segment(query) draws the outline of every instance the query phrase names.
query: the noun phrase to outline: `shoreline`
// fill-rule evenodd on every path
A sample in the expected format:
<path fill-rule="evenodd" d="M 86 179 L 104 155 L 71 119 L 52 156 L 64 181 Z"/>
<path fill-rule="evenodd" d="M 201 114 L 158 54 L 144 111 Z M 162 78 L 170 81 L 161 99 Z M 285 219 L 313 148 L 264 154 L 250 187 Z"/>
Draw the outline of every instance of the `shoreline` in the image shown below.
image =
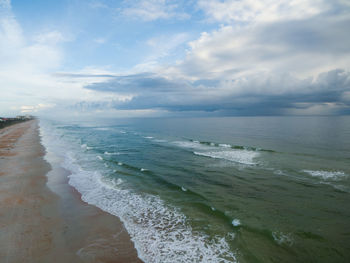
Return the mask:
<path fill-rule="evenodd" d="M 9 126 L 0 130 L 0 204 L 1 208 L 0 217 L 0 257 L 7 262 L 49 262 L 53 259 L 58 262 L 142 262 L 137 256 L 137 252 L 124 226 L 118 218 L 82 201 L 79 192 L 68 184 L 69 172 L 53 161 L 48 162 L 44 156 L 49 154 L 41 143 L 38 120 L 29 121 Z"/>

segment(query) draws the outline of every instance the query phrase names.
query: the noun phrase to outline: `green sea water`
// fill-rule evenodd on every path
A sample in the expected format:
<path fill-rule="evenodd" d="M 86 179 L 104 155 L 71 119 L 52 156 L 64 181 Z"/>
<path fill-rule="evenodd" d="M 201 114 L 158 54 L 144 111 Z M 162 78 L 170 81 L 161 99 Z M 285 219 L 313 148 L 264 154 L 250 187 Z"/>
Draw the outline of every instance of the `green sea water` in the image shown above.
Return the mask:
<path fill-rule="evenodd" d="M 147 262 L 348 262 L 350 255 L 350 117 L 224 117 L 218 118 L 123 119 L 65 122 L 42 120 L 40 124 L 43 142 L 47 150 L 59 156 L 63 167 L 72 171 L 69 183 L 82 193 L 83 200 L 121 218 L 134 242 L 140 258 Z"/>

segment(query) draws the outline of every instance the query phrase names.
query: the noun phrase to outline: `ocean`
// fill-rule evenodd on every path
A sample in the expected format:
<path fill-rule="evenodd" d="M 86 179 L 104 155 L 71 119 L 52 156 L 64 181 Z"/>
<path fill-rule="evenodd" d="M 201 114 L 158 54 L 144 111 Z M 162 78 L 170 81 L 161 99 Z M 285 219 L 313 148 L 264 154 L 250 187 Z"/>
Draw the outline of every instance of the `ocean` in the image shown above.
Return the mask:
<path fill-rule="evenodd" d="M 50 156 L 47 161 L 55 161 L 71 172 L 69 183 L 81 193 L 84 201 L 120 218 L 130 235 L 141 259 L 147 262 L 348 262 L 350 255 L 350 117 L 224 117 L 220 118 L 162 118 L 97 120 L 91 121 L 65 121 L 40 120 L 40 131 L 42 142 Z"/>

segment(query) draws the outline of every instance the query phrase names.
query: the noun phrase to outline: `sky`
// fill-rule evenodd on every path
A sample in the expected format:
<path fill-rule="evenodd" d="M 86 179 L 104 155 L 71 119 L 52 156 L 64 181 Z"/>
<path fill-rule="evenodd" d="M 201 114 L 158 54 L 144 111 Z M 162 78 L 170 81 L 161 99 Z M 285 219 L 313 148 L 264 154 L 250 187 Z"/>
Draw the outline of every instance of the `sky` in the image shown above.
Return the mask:
<path fill-rule="evenodd" d="M 115 1 L 109 0 L 0 0 L 0 116 L 8 116 L 28 114 L 52 117 L 117 117 L 210 116 L 305 115 L 350 115 L 350 0 L 136 0 Z"/>

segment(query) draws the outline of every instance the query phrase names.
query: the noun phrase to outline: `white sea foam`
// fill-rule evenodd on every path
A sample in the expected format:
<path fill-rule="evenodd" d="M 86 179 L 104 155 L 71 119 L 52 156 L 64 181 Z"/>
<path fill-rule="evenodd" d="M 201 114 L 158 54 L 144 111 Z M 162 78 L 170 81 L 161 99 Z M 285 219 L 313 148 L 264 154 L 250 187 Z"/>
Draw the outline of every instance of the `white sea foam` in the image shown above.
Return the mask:
<path fill-rule="evenodd" d="M 331 180 L 335 181 L 343 179 L 347 177 L 348 175 L 341 171 L 331 171 L 313 170 L 303 170 L 303 172 L 307 173 L 312 176 L 321 178 L 324 180 Z"/>
<path fill-rule="evenodd" d="M 180 147 L 185 148 L 201 150 L 209 150 L 213 148 L 213 147 L 207 145 L 201 144 L 200 145 L 199 141 L 176 141 L 172 143 Z"/>
<path fill-rule="evenodd" d="M 161 143 L 168 142 L 166 140 L 160 139 L 155 139 L 152 141 Z"/>
<path fill-rule="evenodd" d="M 120 155 L 120 153 L 118 152 L 109 152 L 105 151 L 104 154 L 107 155 Z"/>
<path fill-rule="evenodd" d="M 143 172 L 148 170 L 144 168 L 141 168 L 140 171 Z"/>
<path fill-rule="evenodd" d="M 146 136 L 143 138 L 149 139 L 153 139 L 155 137 L 150 136 Z"/>
<path fill-rule="evenodd" d="M 116 182 L 114 183 L 117 185 L 119 185 L 123 183 L 123 180 L 119 178 L 118 178 Z"/>
<path fill-rule="evenodd" d="M 258 152 L 245 150 L 231 150 L 229 151 L 220 151 L 200 152 L 194 152 L 194 154 L 207 157 L 218 159 L 222 159 L 226 160 L 243 164 L 252 165 L 256 164 L 256 162 L 254 162 L 254 158 L 256 158 L 259 154 Z"/>
<path fill-rule="evenodd" d="M 229 148 L 231 148 L 231 145 L 227 144 L 219 144 L 220 147 Z"/>
<path fill-rule="evenodd" d="M 293 240 L 290 234 L 285 234 L 281 232 L 272 232 L 272 236 L 275 241 L 276 242 L 280 245 L 285 244 L 290 246 L 293 245 Z"/>
<path fill-rule="evenodd" d="M 186 192 L 188 190 L 184 187 L 181 187 L 182 191 Z"/>
<path fill-rule="evenodd" d="M 124 164 L 122 162 L 118 162 L 118 165 L 121 166 Z"/>
<path fill-rule="evenodd" d="M 208 145 L 206 144 L 202 144 L 198 141 L 175 141 L 174 144 L 180 147 L 185 148 L 192 149 L 194 154 L 197 155 L 218 159 L 222 159 L 243 164 L 252 165 L 256 164 L 254 158 L 258 157 L 259 153 L 260 152 L 248 150 L 231 149 L 231 145 L 227 144 L 219 144 L 220 149 L 213 144 Z M 224 149 L 219 150 L 223 147 Z"/>
<path fill-rule="evenodd" d="M 286 173 L 280 170 L 274 170 L 274 174 L 279 175 L 286 175 Z"/>
<path fill-rule="evenodd" d="M 88 144 L 82 144 L 81 147 L 82 148 L 86 150 L 90 150 L 94 148 L 86 145 Z"/>
<path fill-rule="evenodd" d="M 227 242 L 225 237 L 217 237 L 213 239 L 209 239 L 204 233 L 194 232 L 188 224 L 185 216 L 176 208 L 165 204 L 159 197 L 145 194 L 142 195 L 126 189 L 120 189 L 106 184 L 106 180 L 101 180 L 102 175 L 97 172 L 85 171 L 74 160 L 71 155 L 67 154 L 63 166 L 73 172 L 69 179 L 69 183 L 77 189 L 82 195 L 82 199 L 86 202 L 96 206 L 107 212 L 117 216 L 122 220 L 133 241 L 138 252 L 139 257 L 146 262 L 209 262 L 236 262 L 236 259 Z"/>
<path fill-rule="evenodd" d="M 98 130 L 105 131 L 110 130 L 110 128 L 104 127 L 100 127 L 98 128 L 94 128 L 94 130 Z"/>
<path fill-rule="evenodd" d="M 237 226 L 241 225 L 241 223 L 239 219 L 235 219 L 232 221 L 232 225 L 236 227 Z"/>
<path fill-rule="evenodd" d="M 100 155 L 97 155 L 96 158 L 100 160 L 104 160 L 103 159 Z"/>

